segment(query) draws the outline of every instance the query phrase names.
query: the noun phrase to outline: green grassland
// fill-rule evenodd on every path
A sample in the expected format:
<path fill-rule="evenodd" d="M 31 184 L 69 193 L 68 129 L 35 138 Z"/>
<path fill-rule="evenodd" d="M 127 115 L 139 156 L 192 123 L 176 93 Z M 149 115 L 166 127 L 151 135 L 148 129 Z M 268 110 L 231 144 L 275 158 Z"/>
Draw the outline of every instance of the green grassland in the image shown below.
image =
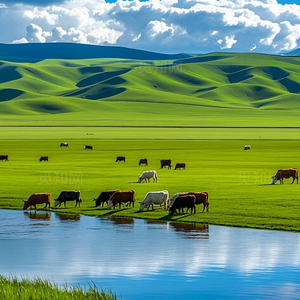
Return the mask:
<path fill-rule="evenodd" d="M 300 140 L 300 128 L 224 128 L 187 128 L 171 127 L 167 128 L 163 127 L 158 128 L 148 127 L 150 128 L 136 127 L 61 127 L 23 127 L 0 127 L 0 140 L 21 140 L 25 139 L 29 140 L 42 139 L 61 139 L 67 141 L 78 139 L 84 140 L 91 139 L 129 140 L 127 139 L 138 140 L 244 140 L 246 144 L 251 140 Z"/>
<path fill-rule="evenodd" d="M 300 126 L 299 112 L 300 108 L 299 94 L 300 90 L 300 58 L 296 57 L 238 53 L 214 53 L 180 60 L 157 61 L 126 59 L 83 59 L 79 60 L 47 59 L 33 63 L 0 61 L 0 125 L 101 125 L 196 126 L 274 126 L 278 127 L 289 126 Z"/>
<path fill-rule="evenodd" d="M 4 59 L 0 60 L 0 154 L 9 154 L 10 162 L 0 162 L 0 178 L 2 185 L 0 199 L 0 208 L 22 209 L 22 200 L 35 192 L 51 192 L 53 200 L 64 189 L 79 189 L 82 193 L 83 204 L 81 208 L 61 208 L 54 211 L 92 215 L 130 217 L 274 229 L 300 231 L 300 206 L 299 185 L 289 184 L 270 186 L 271 178 L 279 168 L 297 167 L 299 161 L 300 99 L 300 57 L 240 53 L 213 53 L 200 56 L 168 60 L 139 60 L 130 58 L 70 59 L 42 59 L 31 62 Z M 137 201 L 141 201 L 147 192 L 166 189 L 172 194 L 183 191 L 209 191 L 212 212 L 202 214 L 199 207 L 196 215 L 169 216 L 161 207 L 152 211 L 137 213 L 138 208 L 124 208 L 110 211 L 105 208 L 94 208 L 92 199 L 102 191 L 113 189 L 132 189 L 136 191 Z M 186 162 L 187 170 L 178 171 L 159 169 L 159 159 L 171 158 L 173 162 Z M 138 177 L 144 170 L 158 170 L 159 183 L 141 184 L 136 183 Z M 149 167 L 139 167 L 137 162 L 146 156 L 150 162 Z M 127 163 L 116 164 L 114 159 L 119 155 L 126 155 Z M 39 163 L 38 158 L 47 154 L 51 160 L 47 163 Z M 93 144 L 95 151 L 84 151 L 84 144 Z M 69 142 L 70 148 L 58 148 L 61 141 Z M 244 144 L 251 144 L 251 151 L 243 151 Z"/>
<path fill-rule="evenodd" d="M 20 280 L 16 278 L 7 278 L 0 275 L 0 298 L 3 300 L 46 300 L 50 299 L 57 300 L 70 300 L 68 299 L 77 300 L 93 299 L 98 300 L 116 300 L 117 298 L 113 293 L 109 292 L 100 291 L 94 286 L 90 286 L 86 288 L 83 288 L 79 286 L 72 287 L 67 285 L 62 288 L 51 282 L 46 280 L 38 279 L 31 280 L 24 278 Z"/>
<path fill-rule="evenodd" d="M 83 200 L 81 208 L 74 208 L 75 202 L 69 203 L 67 208 L 51 209 L 56 212 L 82 214 L 93 216 L 109 216 L 143 218 L 168 221 L 191 222 L 281 230 L 300 231 L 300 185 L 295 184 L 291 185 L 291 180 L 285 180 L 285 184 L 270 186 L 271 178 L 279 168 L 297 167 L 300 160 L 300 141 L 282 141 L 252 140 L 250 151 L 243 151 L 245 142 L 238 140 L 185 141 L 159 140 L 124 140 L 78 139 L 69 141 L 69 148 L 59 148 L 61 140 L 44 139 L 46 140 L 0 140 L 0 152 L 9 155 L 9 162 L 0 162 L 0 175 L 1 185 L 0 208 L 22 209 L 22 200 L 36 192 L 50 192 L 54 200 L 62 190 L 77 189 L 81 191 Z M 163 208 L 157 207 L 152 211 L 138 212 L 138 201 L 142 201 L 148 191 L 168 190 L 171 196 L 177 192 L 196 191 L 209 191 L 210 213 L 201 213 L 203 207 L 198 207 L 195 215 L 187 214 L 170 216 Z M 105 208 L 95 208 L 93 200 L 102 191 L 116 189 L 124 190 L 133 189 L 136 193 L 136 207 L 111 210 Z M 155 169 L 158 174 L 158 183 L 137 183 L 138 176 L 144 171 Z M 171 158 L 174 165 L 177 162 L 186 162 L 187 170 L 160 169 L 159 160 Z M 148 157 L 149 166 L 138 166 L 138 159 Z M 117 155 L 126 155 L 126 163 L 115 163 Z M 49 155 L 49 162 L 38 162 L 41 155 Z M 94 151 L 84 150 L 84 144 L 94 145 Z"/>

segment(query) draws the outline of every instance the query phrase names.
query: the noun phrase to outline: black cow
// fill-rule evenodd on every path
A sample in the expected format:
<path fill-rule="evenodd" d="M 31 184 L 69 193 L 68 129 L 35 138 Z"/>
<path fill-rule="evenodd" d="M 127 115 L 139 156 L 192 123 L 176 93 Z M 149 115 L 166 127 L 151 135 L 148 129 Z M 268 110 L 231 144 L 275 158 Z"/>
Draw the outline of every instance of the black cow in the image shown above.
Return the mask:
<path fill-rule="evenodd" d="M 66 202 L 69 201 L 76 201 L 76 203 L 75 207 L 77 207 L 77 204 L 79 204 L 79 208 L 82 201 L 80 198 L 80 191 L 76 190 L 78 191 L 62 191 L 57 199 L 53 199 L 55 200 L 54 207 L 60 206 L 62 202 L 63 203 L 66 208 Z"/>
<path fill-rule="evenodd" d="M 196 213 L 196 207 L 195 203 L 196 199 L 194 195 L 184 195 L 182 196 L 177 197 L 172 205 L 169 210 L 169 215 L 173 215 L 176 211 L 178 209 L 180 215 L 181 211 L 184 213 L 184 208 L 187 208 L 187 213 L 190 208 L 192 213 L 194 209 L 194 213 Z"/>
<path fill-rule="evenodd" d="M 0 160 L 3 161 L 3 160 L 8 161 L 8 155 L 0 155 Z"/>
<path fill-rule="evenodd" d="M 94 199 L 95 203 L 95 207 L 97 207 L 101 205 L 102 202 L 102 208 L 105 202 L 107 205 L 107 203 L 110 198 L 114 193 L 116 191 L 103 191 L 105 192 L 101 192 L 97 199 Z"/>
<path fill-rule="evenodd" d="M 163 167 L 168 166 L 168 169 L 171 169 L 172 165 L 171 167 L 171 159 L 165 159 L 167 160 L 161 160 L 160 162 L 161 164 L 161 168 L 165 168 Z"/>
<path fill-rule="evenodd" d="M 145 166 L 148 166 L 148 162 L 147 158 L 143 158 L 145 159 L 140 159 L 139 163 L 139 167 L 141 164 L 147 165 Z"/>
<path fill-rule="evenodd" d="M 251 146 L 249 145 L 245 145 L 244 148 L 244 150 L 250 150 L 251 148 Z"/>
<path fill-rule="evenodd" d="M 68 143 L 62 143 L 61 142 L 60 147 L 68 147 Z"/>
<path fill-rule="evenodd" d="M 85 150 L 90 149 L 88 150 L 93 150 L 93 146 L 89 145 L 85 145 Z"/>
<path fill-rule="evenodd" d="M 41 157 L 40 157 L 39 161 L 42 162 L 43 161 L 47 161 L 48 163 L 49 159 L 48 156 L 43 156 Z"/>
<path fill-rule="evenodd" d="M 116 160 L 116 162 L 119 162 L 124 161 L 125 163 L 125 157 L 123 156 L 118 156 Z"/>

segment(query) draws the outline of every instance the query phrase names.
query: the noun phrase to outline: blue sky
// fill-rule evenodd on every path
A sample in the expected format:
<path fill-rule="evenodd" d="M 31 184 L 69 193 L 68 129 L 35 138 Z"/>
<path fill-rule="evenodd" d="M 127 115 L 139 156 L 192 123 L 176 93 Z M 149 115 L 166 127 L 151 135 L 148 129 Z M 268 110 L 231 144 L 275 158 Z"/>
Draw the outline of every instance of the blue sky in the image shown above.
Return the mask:
<path fill-rule="evenodd" d="M 218 51 L 234 51 L 272 53 L 288 52 L 300 47 L 300 5 L 291 0 L 159 0 L 144 1 L 140 0 L 109 2 L 101 0 L 0 0 L 0 43 L 21 43 L 70 42 L 103 45 L 115 45 L 166 53 L 186 52 L 191 53 L 204 53 Z"/>

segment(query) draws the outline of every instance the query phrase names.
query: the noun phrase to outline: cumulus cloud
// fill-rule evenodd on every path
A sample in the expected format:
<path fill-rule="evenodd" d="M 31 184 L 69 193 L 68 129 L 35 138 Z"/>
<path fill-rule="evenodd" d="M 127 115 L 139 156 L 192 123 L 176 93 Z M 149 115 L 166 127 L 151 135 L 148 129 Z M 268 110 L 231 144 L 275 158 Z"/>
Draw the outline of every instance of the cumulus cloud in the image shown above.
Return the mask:
<path fill-rule="evenodd" d="M 300 5 L 279 5 L 276 0 L 163 0 L 153 0 L 145 2 L 138 0 L 131 1 L 119 0 L 114 3 L 108 3 L 103 0 L 83 0 L 49 1 L 47 6 L 34 6 L 34 1 L 27 0 L 17 5 L 10 1 L 10 5 L 0 6 L 0 26 L 7 29 L 7 33 L 0 32 L 0 42 L 12 43 L 28 41 L 29 42 L 73 42 L 95 44 L 110 44 L 170 53 L 179 52 L 190 52 L 199 53 L 222 50 L 227 51 L 249 51 L 274 53 L 299 47 L 300 41 Z"/>
<path fill-rule="evenodd" d="M 3 3 L 8 5 L 17 4 L 26 4 L 40 6 L 47 6 L 51 4 L 56 4 L 60 3 L 60 4 L 64 2 L 66 0 L 2 0 Z"/>

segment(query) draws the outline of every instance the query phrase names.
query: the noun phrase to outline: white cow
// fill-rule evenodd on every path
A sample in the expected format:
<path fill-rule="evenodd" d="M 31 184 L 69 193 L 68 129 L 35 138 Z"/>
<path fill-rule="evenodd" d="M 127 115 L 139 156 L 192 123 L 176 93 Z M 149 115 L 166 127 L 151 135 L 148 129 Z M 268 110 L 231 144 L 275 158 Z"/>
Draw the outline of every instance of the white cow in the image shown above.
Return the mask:
<path fill-rule="evenodd" d="M 150 179 L 153 178 L 153 182 L 157 182 L 158 179 L 156 171 L 152 170 L 153 171 L 147 171 L 143 172 L 141 176 L 139 177 L 138 182 L 139 183 L 143 182 L 145 180 L 147 183 L 147 179 L 149 183 L 150 181 Z"/>
<path fill-rule="evenodd" d="M 180 196 L 182 196 L 188 194 L 187 192 L 179 192 L 181 193 L 176 193 L 172 198 L 167 201 L 167 208 L 170 208 L 176 199 Z"/>
<path fill-rule="evenodd" d="M 146 207 L 147 209 L 147 211 L 152 204 L 152 211 L 153 209 L 153 205 L 164 205 L 165 209 L 167 209 L 167 202 L 169 198 L 169 194 L 167 190 L 163 190 L 165 191 L 148 192 L 142 202 L 140 202 L 140 211 L 141 211 Z"/>

